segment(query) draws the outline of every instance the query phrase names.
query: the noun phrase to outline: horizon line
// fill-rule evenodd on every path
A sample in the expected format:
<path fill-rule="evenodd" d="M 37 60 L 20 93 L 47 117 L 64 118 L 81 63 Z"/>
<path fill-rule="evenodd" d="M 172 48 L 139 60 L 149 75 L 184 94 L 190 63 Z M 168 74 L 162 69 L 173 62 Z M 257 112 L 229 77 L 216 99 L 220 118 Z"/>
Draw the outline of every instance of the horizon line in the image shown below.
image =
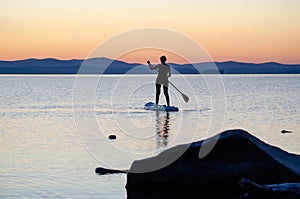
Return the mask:
<path fill-rule="evenodd" d="M 114 59 L 106 57 L 100 57 L 82 58 L 73 58 L 63 59 L 51 57 L 39 58 L 30 57 L 28 58 L 20 59 L 16 59 L 10 60 L 0 59 L 0 61 L 11 62 L 20 61 L 31 60 L 43 60 L 50 59 L 62 61 L 81 61 L 91 59 L 108 59 L 114 61 L 118 61 L 123 62 L 129 64 L 136 64 L 145 65 L 146 63 L 144 64 L 136 62 L 129 62 L 122 60 Z M 186 63 L 182 63 L 170 62 L 167 63 L 182 65 L 190 64 L 209 63 L 213 62 L 216 63 L 221 63 L 232 62 L 250 64 L 259 64 L 274 63 L 284 65 L 300 65 L 300 63 L 284 63 L 276 61 L 270 61 L 258 62 L 240 61 L 233 60 L 217 61 L 214 60 L 210 61 L 202 61 L 190 63 L 191 62 Z M 154 64 L 156 64 L 155 62 Z"/>

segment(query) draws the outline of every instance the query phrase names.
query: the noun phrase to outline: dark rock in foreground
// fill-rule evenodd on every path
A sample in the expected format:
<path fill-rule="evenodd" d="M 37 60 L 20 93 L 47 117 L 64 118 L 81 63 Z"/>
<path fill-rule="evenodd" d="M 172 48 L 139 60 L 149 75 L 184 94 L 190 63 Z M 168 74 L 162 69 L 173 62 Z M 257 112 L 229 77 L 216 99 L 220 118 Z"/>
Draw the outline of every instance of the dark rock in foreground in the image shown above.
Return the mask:
<path fill-rule="evenodd" d="M 133 192 L 162 191 L 184 191 L 188 190 L 205 192 L 214 191 L 239 192 L 239 183 L 243 178 L 247 178 L 259 184 L 268 184 L 285 183 L 300 182 L 300 156 L 286 152 L 276 147 L 267 144 L 243 130 L 229 130 L 206 140 L 206 142 L 200 141 L 192 143 L 181 157 L 166 167 L 159 170 L 146 173 L 135 173 L 129 172 L 127 175 L 127 181 L 126 188 L 129 195 Z M 187 147 L 187 145 L 179 145 L 163 152 L 155 157 L 133 162 L 130 171 L 134 171 L 152 163 L 167 158 L 182 147 Z M 214 141 L 218 139 L 217 143 L 210 153 L 206 157 L 199 159 L 198 157 L 201 146 Z"/>

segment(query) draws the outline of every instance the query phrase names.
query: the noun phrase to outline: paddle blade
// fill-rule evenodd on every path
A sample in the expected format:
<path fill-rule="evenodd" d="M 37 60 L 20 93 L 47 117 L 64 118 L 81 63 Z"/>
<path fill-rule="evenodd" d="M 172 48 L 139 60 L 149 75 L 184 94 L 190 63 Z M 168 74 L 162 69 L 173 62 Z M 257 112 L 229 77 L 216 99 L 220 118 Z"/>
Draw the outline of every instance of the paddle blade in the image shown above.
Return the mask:
<path fill-rule="evenodd" d="M 185 102 L 188 103 L 189 99 L 190 98 L 186 95 L 182 93 L 182 96 Z"/>

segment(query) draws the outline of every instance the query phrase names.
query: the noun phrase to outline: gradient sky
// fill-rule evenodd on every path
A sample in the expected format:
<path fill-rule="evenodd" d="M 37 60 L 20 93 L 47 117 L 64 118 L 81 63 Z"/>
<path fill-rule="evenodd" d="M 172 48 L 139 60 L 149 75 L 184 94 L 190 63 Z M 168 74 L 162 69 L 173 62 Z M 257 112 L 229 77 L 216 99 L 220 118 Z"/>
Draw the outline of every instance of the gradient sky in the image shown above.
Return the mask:
<path fill-rule="evenodd" d="M 146 0 L 132 0 L 128 1 L 122 0 L 0 0 L 0 22 L 1 26 L 0 37 L 0 60 L 12 60 L 28 58 L 41 58 L 50 57 L 62 59 L 84 58 L 100 43 L 121 32 L 144 27 L 153 27 L 170 29 L 180 32 L 193 39 L 203 46 L 215 61 L 224 61 L 231 60 L 249 62 L 258 62 L 275 61 L 283 63 L 300 63 L 300 0 Z M 131 62 L 143 62 L 146 58 L 140 52 L 138 56 L 125 56 L 123 60 Z M 202 61 L 196 59 L 192 61 Z"/>

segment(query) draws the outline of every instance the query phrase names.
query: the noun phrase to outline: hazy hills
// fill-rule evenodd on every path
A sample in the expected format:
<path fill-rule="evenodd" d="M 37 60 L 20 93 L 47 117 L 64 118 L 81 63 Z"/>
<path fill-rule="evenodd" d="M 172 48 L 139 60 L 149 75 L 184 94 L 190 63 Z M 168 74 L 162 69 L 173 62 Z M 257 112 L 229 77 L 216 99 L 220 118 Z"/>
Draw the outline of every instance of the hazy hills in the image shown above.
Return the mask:
<path fill-rule="evenodd" d="M 113 60 L 105 58 L 94 58 L 86 60 L 72 59 L 74 60 L 61 60 L 49 58 L 45 59 L 29 59 L 14 61 L 0 61 L 0 74 L 75 74 L 79 73 L 92 74 L 122 74 L 126 73 L 139 74 L 148 74 L 155 73 L 155 71 L 150 71 L 147 66 L 136 63 L 128 63 L 116 60 Z M 197 67 L 201 73 L 210 74 L 219 72 L 226 74 L 300 74 L 300 64 L 289 65 L 271 62 L 257 64 L 251 63 L 246 63 L 230 61 L 231 62 L 216 62 L 217 69 L 211 69 L 212 64 L 208 62 L 204 63 L 188 64 L 182 64 L 184 65 L 170 63 L 173 73 L 177 72 L 183 74 L 196 74 L 200 73 L 194 68 Z M 81 64 L 85 67 L 80 68 Z"/>

